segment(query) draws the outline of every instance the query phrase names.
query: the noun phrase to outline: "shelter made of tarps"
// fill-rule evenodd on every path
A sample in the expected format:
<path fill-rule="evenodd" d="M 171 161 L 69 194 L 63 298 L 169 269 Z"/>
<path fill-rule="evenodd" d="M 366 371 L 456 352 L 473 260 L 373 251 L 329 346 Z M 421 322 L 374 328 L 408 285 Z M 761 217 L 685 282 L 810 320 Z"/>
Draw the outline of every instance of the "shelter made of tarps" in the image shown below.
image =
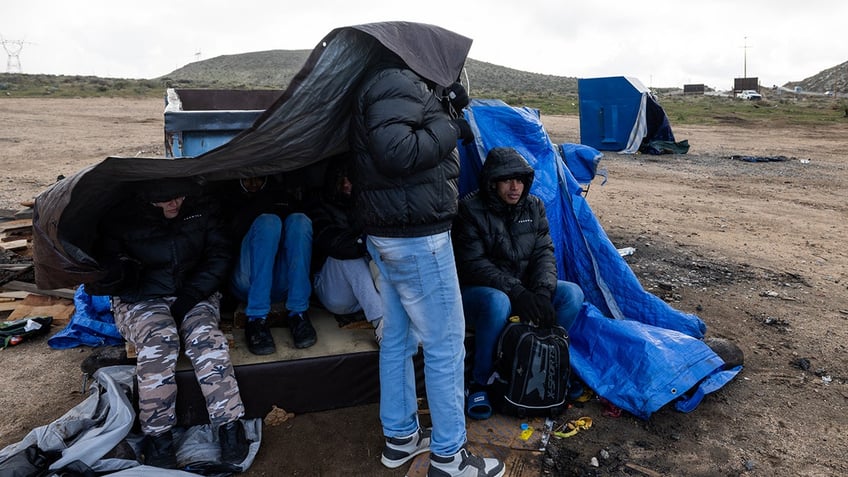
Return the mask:
<path fill-rule="evenodd" d="M 724 361 L 701 340 L 707 328 L 699 317 L 676 310 L 660 299 L 644 290 L 635 275 L 608 238 L 582 194 L 582 189 L 563 162 L 546 133 L 536 110 L 509 106 L 497 100 L 474 100 L 465 112 L 476 136 L 473 144 L 461 148 L 461 197 L 477 189 L 477 178 L 487 152 L 494 147 L 513 147 L 521 153 L 535 170 L 535 179 L 530 191 L 544 202 L 554 244 L 560 279 L 578 283 L 583 290 L 587 301 L 571 333 L 571 362 L 575 371 L 590 388 L 619 407 L 641 418 L 646 418 L 661 407 L 688 394 L 702 397 L 705 392 L 697 393 L 699 384 L 709 382 L 711 392 L 719 388 L 737 374 L 740 369 L 726 370 Z M 698 403 L 688 399 L 686 410 L 694 409 Z"/>
<path fill-rule="evenodd" d="M 688 150 L 688 141 L 676 142 L 667 115 L 649 89 L 634 77 L 617 76 L 598 78 L 578 78 L 578 87 L 580 122 L 580 142 L 602 151 L 616 151 L 623 154 L 634 154 L 638 152 L 661 154 L 668 152 L 685 154 Z"/>
<path fill-rule="evenodd" d="M 280 173 L 300 169 L 349 150 L 348 135 L 353 96 L 363 74 L 390 51 L 402 59 L 409 67 L 434 84 L 446 87 L 458 79 L 473 40 L 437 26 L 410 22 L 383 22 L 338 28 L 326 35 L 313 50 L 304 65 L 274 104 L 250 127 L 225 144 L 192 159 L 183 159 L 110 157 L 59 181 L 36 197 L 33 218 L 33 256 L 36 285 L 42 289 L 72 287 L 101 278 L 104 272 L 92 257 L 91 251 L 99 221 L 109 207 L 123 199 L 131 182 L 170 177 L 191 177 L 207 181 L 214 181 Z"/>

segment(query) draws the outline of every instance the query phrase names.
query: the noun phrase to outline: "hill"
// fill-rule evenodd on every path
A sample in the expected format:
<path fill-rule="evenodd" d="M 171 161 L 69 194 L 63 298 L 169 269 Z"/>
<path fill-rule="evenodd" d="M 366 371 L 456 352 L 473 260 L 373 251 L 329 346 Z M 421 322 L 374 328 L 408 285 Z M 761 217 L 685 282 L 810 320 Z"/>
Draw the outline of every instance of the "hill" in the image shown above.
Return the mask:
<path fill-rule="evenodd" d="M 291 80 L 305 62 L 311 50 L 270 50 L 233 55 L 225 55 L 189 64 L 158 79 L 184 85 L 198 83 L 215 85 L 231 88 L 258 88 L 283 89 Z M 577 93 L 577 78 L 556 76 L 525 72 L 468 58 L 466 65 L 467 77 L 472 95 L 491 95 L 496 93 L 500 96 L 512 94 L 549 94 L 560 95 Z"/>
<path fill-rule="evenodd" d="M 792 88 L 799 86 L 805 91 L 821 92 L 830 91 L 836 93 L 848 93 L 848 60 L 844 63 L 822 71 L 815 75 L 798 82 L 791 82 L 784 86 Z"/>

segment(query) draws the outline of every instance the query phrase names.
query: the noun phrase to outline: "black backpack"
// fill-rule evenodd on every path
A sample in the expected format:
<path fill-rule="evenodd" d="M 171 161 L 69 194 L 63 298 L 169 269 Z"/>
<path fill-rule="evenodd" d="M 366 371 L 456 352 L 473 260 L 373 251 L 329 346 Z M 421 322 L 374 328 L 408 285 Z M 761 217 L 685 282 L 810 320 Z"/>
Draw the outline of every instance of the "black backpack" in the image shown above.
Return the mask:
<path fill-rule="evenodd" d="M 567 395 L 570 372 L 569 344 L 567 331 L 558 325 L 552 328 L 540 328 L 531 324 L 509 322 L 500 335 L 496 350 L 495 369 L 500 377 L 494 382 L 497 390 L 495 398 L 504 414 L 519 416 L 557 416 L 567 408 Z"/>

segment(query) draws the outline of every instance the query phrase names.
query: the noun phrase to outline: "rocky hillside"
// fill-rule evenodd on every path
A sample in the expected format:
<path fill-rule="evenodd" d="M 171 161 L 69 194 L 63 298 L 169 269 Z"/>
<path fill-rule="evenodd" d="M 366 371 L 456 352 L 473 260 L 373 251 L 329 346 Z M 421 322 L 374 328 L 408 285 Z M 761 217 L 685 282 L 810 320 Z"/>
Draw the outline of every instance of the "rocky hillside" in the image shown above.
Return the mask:
<path fill-rule="evenodd" d="M 805 91 L 822 92 L 829 91 L 837 93 L 848 93 L 848 61 L 841 64 L 822 71 L 815 75 L 798 82 L 789 83 L 786 87 L 792 87 L 799 86 Z"/>
<path fill-rule="evenodd" d="M 223 87 L 284 89 L 305 62 L 311 50 L 270 50 L 234 55 L 226 55 L 191 63 L 159 79 L 176 81 L 184 85 L 193 83 L 218 84 Z M 521 92 L 525 93 L 572 94 L 577 93 L 577 78 L 548 75 L 525 72 L 471 59 L 467 60 L 466 68 L 472 94 Z"/>

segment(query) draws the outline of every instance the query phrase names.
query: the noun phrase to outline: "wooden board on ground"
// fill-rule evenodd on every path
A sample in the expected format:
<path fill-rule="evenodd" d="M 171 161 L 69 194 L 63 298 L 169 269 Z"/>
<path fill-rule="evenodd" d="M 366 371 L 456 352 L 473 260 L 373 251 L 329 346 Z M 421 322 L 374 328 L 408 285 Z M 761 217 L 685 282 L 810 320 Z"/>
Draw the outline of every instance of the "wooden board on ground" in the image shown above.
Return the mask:
<path fill-rule="evenodd" d="M 41 316 L 49 316 L 53 317 L 53 323 L 64 326 L 68 323 L 75 310 L 74 301 L 64 298 L 32 294 L 17 303 L 14 309 L 7 319 L 13 320 L 30 317 Z"/>
<path fill-rule="evenodd" d="M 0 222 L 0 233 L 12 232 L 13 231 L 32 228 L 32 219 L 18 219 L 8 221 Z"/>
<path fill-rule="evenodd" d="M 37 288 L 34 284 L 15 280 L 3 284 L 1 288 L 6 291 L 26 291 L 35 294 L 65 298 L 73 300 L 76 292 L 73 290 L 64 288 L 51 290 L 44 290 Z"/>
<path fill-rule="evenodd" d="M 480 457 L 494 457 L 504 461 L 507 470 L 505 476 L 520 477 L 540 476 L 541 472 L 541 441 L 544 419 L 540 418 L 525 419 L 497 414 L 486 420 L 467 420 L 466 426 L 468 450 Z M 429 464 L 429 452 L 418 456 L 413 460 L 407 473 L 407 477 L 426 477 Z M 522 424 L 527 424 L 528 430 L 522 430 Z"/>

